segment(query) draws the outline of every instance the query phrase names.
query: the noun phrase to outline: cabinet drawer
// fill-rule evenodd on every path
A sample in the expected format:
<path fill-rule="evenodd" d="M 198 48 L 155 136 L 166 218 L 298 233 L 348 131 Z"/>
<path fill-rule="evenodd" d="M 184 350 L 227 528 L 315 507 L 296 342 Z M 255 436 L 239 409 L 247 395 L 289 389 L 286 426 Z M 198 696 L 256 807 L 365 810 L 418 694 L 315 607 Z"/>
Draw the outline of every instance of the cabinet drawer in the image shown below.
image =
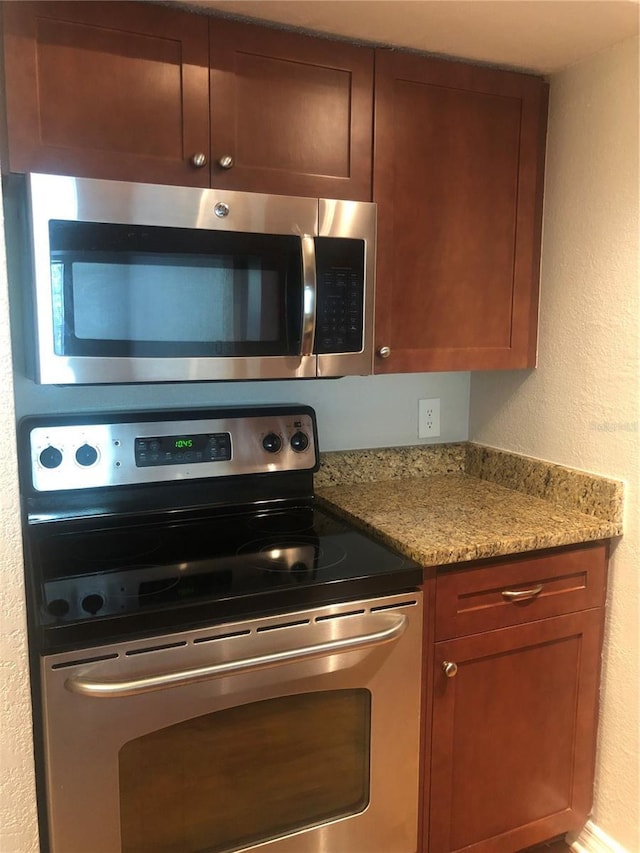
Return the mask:
<path fill-rule="evenodd" d="M 557 551 L 547 551 L 501 560 L 488 564 L 484 561 L 470 564 L 464 568 L 440 569 L 436 584 L 436 639 L 439 640 L 476 633 L 604 605 L 608 551 L 606 543 L 598 543 Z"/>

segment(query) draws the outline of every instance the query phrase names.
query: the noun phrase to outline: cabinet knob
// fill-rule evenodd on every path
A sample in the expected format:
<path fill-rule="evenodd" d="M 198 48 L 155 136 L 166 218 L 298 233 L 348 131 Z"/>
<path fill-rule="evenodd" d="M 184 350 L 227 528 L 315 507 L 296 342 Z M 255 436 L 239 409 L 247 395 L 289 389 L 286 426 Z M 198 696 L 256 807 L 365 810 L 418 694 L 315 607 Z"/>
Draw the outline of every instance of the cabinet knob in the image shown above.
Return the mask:
<path fill-rule="evenodd" d="M 207 163 L 207 158 L 205 154 L 200 152 L 194 154 L 191 158 L 191 164 L 196 168 L 200 168 L 204 167 Z"/>
<path fill-rule="evenodd" d="M 457 674 L 458 668 L 456 663 L 448 661 L 444 661 L 441 666 L 444 673 L 448 678 L 453 678 Z"/>
<path fill-rule="evenodd" d="M 217 162 L 221 168 L 226 170 L 231 169 L 234 165 L 234 159 L 231 155 L 226 155 L 219 158 Z"/>
<path fill-rule="evenodd" d="M 391 353 L 391 348 L 387 346 L 381 346 L 380 348 L 379 346 L 377 353 L 379 357 L 385 359 L 389 357 Z"/>

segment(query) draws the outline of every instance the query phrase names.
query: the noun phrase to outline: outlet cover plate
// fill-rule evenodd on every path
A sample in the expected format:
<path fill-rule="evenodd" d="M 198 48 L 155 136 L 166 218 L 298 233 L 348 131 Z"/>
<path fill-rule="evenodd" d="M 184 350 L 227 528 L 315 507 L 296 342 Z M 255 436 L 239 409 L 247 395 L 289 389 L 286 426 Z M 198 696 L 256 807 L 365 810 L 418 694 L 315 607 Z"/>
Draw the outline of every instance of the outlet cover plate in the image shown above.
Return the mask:
<path fill-rule="evenodd" d="M 440 436 L 440 398 L 419 399 L 418 418 L 418 438 L 435 438 Z"/>

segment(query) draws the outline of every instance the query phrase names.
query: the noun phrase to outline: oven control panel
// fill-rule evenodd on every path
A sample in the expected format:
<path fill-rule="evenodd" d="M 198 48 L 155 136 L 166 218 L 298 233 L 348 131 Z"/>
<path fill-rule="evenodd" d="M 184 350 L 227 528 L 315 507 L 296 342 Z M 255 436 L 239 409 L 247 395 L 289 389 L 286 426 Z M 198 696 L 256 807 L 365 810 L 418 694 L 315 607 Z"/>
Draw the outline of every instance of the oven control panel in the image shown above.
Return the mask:
<path fill-rule="evenodd" d="M 219 461 L 228 462 L 232 460 L 231 447 L 231 433 L 222 433 L 206 434 L 196 433 L 165 436 L 154 436 L 135 439 L 134 448 L 136 466 L 141 467 L 167 465 L 200 464 Z"/>
<path fill-rule="evenodd" d="M 260 414 L 217 417 L 188 417 L 184 412 L 172 419 L 135 421 L 113 418 L 100 423 L 93 417 L 87 422 L 39 424 L 33 425 L 28 431 L 32 486 L 38 492 L 68 490 L 251 474 L 280 473 L 290 471 L 312 471 L 317 467 L 318 455 L 314 413 L 305 406 L 289 410 L 280 408 Z"/>

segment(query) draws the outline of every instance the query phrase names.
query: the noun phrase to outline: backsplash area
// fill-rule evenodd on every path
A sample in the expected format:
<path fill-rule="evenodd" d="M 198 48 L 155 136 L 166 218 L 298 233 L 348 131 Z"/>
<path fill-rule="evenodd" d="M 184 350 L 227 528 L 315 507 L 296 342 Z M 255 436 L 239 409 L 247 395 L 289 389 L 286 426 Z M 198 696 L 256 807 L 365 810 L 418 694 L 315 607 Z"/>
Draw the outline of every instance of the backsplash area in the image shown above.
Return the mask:
<path fill-rule="evenodd" d="M 624 487 L 622 482 L 591 474 L 556 464 L 468 442 L 465 469 L 467 474 L 547 501 L 562 508 L 603 519 L 613 523 L 622 524 Z"/>
<path fill-rule="evenodd" d="M 312 406 L 317 411 L 320 446 L 324 451 L 411 445 L 417 445 L 418 399 L 435 398 L 441 399 L 441 435 L 428 444 L 463 441 L 468 438 L 469 406 L 469 373 L 441 373 L 278 381 L 108 386 L 40 386 L 25 377 L 20 352 L 15 352 L 19 345 L 14 342 L 16 411 L 18 418 L 31 414 L 66 412 L 138 410 L 227 406 L 225 405 L 300 403 Z"/>

